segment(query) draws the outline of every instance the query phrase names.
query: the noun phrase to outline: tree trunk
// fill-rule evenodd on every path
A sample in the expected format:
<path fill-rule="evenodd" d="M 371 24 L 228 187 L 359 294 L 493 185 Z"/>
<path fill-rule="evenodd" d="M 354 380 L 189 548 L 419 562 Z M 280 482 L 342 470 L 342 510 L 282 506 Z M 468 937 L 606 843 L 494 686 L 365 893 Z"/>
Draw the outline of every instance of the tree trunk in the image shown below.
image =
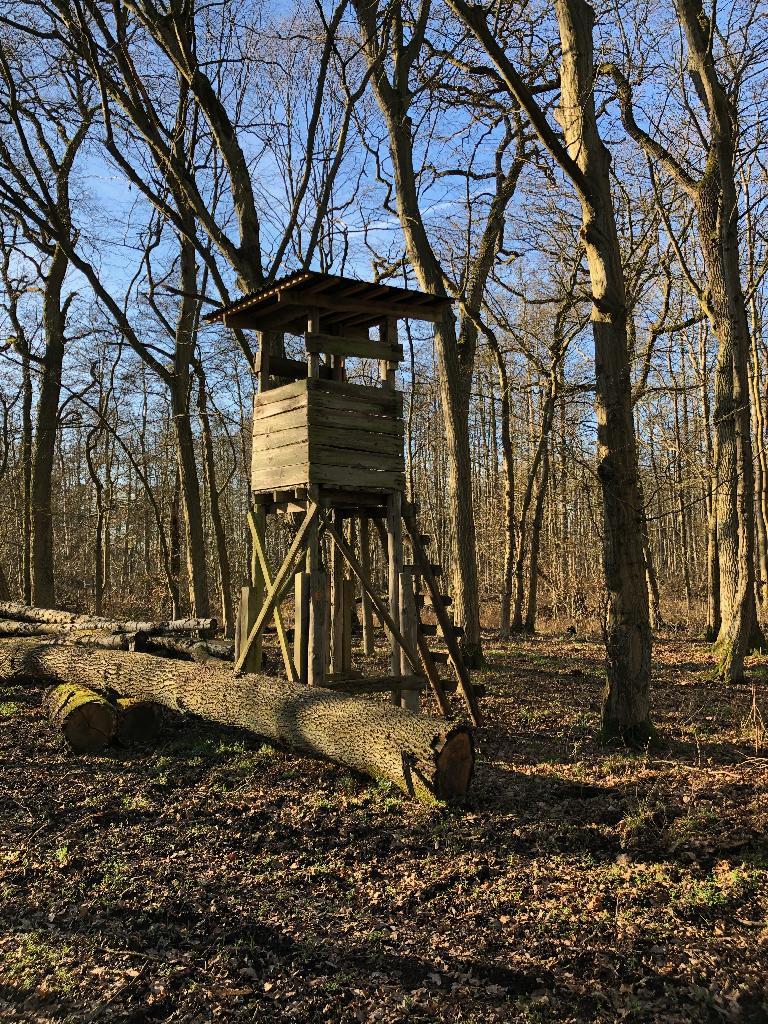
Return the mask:
<path fill-rule="evenodd" d="M 186 238 L 180 236 L 180 289 L 182 293 L 176 330 L 173 377 L 170 383 L 171 400 L 182 495 L 182 505 L 185 527 L 189 589 L 192 615 L 207 616 L 209 612 L 209 600 L 202 509 L 193 431 L 191 426 L 189 405 L 190 389 L 190 369 L 196 337 L 196 297 L 197 280 L 194 245 Z"/>
<path fill-rule="evenodd" d="M 162 724 L 161 708 L 156 702 L 128 697 L 121 697 L 116 700 L 117 712 L 116 739 L 125 746 L 136 744 L 148 745 L 154 742 L 158 735 Z"/>
<path fill-rule="evenodd" d="M 22 622 L 59 624 L 81 629 L 121 632 L 143 632 L 149 635 L 168 632 L 176 634 L 201 631 L 208 632 L 216 629 L 217 624 L 215 619 L 188 619 L 153 621 L 112 620 L 99 617 L 52 609 L 43 609 L 10 602 L 0 601 L 0 616 Z"/>
<path fill-rule="evenodd" d="M 527 605 L 524 626 L 525 632 L 534 633 L 536 628 L 538 587 L 538 562 L 545 501 L 549 484 L 550 466 L 548 446 L 545 447 L 541 463 L 540 477 L 534 501 L 534 513 L 531 528 L 529 559 L 529 571 Z"/>
<path fill-rule="evenodd" d="M 216 463 L 209 417 L 207 407 L 206 382 L 202 367 L 198 367 L 198 403 L 203 441 L 204 464 L 209 500 L 209 506 L 216 547 L 219 572 L 221 609 L 223 630 L 226 637 L 234 637 L 234 616 L 231 571 L 225 531 L 221 513 L 220 494 L 217 482 Z"/>
<path fill-rule="evenodd" d="M 176 617 L 182 615 L 180 583 L 181 561 L 181 527 L 180 520 L 181 490 L 181 475 L 178 460 L 175 465 L 174 482 L 170 505 L 169 538 L 168 579 L 169 588 L 172 604 L 172 615 Z"/>
<path fill-rule="evenodd" d="M 324 689 L 291 684 L 261 675 L 235 676 L 230 669 L 173 661 L 141 654 L 106 653 L 32 640 L 0 641 L 0 677 L 38 679 L 116 693 L 121 696 L 151 701 L 225 725 L 240 728 L 310 755 L 334 761 L 363 774 L 386 780 L 411 795 L 427 801 L 434 799 L 460 800 L 467 796 L 474 762 L 474 746 L 471 730 L 366 699 L 350 698 Z"/>
<path fill-rule="evenodd" d="M 55 603 L 54 564 L 54 534 L 52 504 L 52 477 L 57 435 L 61 377 L 64 354 L 65 315 L 61 303 L 61 294 L 68 261 L 61 248 L 57 245 L 45 281 L 43 305 L 43 327 L 45 339 L 45 350 L 40 377 L 40 386 L 32 460 L 31 487 L 31 528 L 32 550 L 31 558 L 32 602 L 40 607 L 53 607 Z"/>
<path fill-rule="evenodd" d="M 598 443 L 598 476 L 601 482 L 603 502 L 603 564 L 608 597 L 605 626 L 607 682 L 602 711 L 602 728 L 605 739 L 618 737 L 630 742 L 642 742 L 651 737 L 650 705 L 651 637 L 642 535 L 644 512 L 639 489 L 638 462 L 633 417 L 627 331 L 627 309 L 621 254 L 615 223 L 610 184 L 610 157 L 598 133 L 594 102 L 593 31 L 594 11 L 584 0 L 555 0 L 562 47 L 560 120 L 570 155 L 584 175 L 589 194 L 581 196 L 583 217 L 582 235 L 588 259 L 593 297 L 592 317 L 595 351 Z"/>
<path fill-rule="evenodd" d="M 513 447 L 511 441 L 509 386 L 505 358 L 499 347 L 489 336 L 489 340 L 496 362 L 500 392 L 500 410 L 504 503 L 504 561 L 500 608 L 500 638 L 508 641 L 510 634 L 510 620 L 514 567 L 515 533 L 515 515 L 514 500 L 515 492 Z"/>
<path fill-rule="evenodd" d="M 23 483 L 22 538 L 22 597 L 27 604 L 32 602 L 32 466 L 33 432 L 32 417 L 33 393 L 29 352 L 25 342 L 22 354 L 22 435 L 21 448 Z"/>

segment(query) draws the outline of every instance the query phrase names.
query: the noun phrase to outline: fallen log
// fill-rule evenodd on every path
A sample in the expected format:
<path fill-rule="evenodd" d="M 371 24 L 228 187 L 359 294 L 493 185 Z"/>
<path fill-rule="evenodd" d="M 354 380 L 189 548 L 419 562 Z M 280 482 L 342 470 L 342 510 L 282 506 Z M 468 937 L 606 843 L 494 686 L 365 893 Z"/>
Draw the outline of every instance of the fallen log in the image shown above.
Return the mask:
<path fill-rule="evenodd" d="M 175 657 L 199 663 L 206 663 L 210 661 L 234 661 L 234 644 L 230 641 L 206 641 L 159 635 L 152 638 L 147 638 L 141 647 L 135 648 L 147 653 L 169 657 Z"/>
<path fill-rule="evenodd" d="M 101 629 L 86 629 L 71 623 L 57 623 L 27 622 L 11 620 L 0 620 L 0 637 L 46 637 L 55 638 L 61 643 L 100 647 L 104 649 L 127 650 L 144 650 L 147 643 L 146 633 L 139 632 L 127 633 Z"/>
<path fill-rule="evenodd" d="M 36 679 L 89 687 L 105 693 L 151 701 L 227 726 L 238 727 L 301 752 L 329 760 L 375 778 L 386 780 L 418 799 L 461 800 L 467 795 L 474 763 L 474 747 L 471 729 L 465 725 L 454 725 L 390 705 L 290 683 L 261 674 L 236 676 L 229 667 L 169 660 L 138 653 L 106 652 L 32 638 L 0 641 L 0 677 Z"/>
<path fill-rule="evenodd" d="M 43 705 L 54 728 L 60 732 L 72 750 L 77 753 L 89 753 L 103 750 L 114 736 L 117 718 L 116 708 L 99 693 L 77 684 L 65 683 L 51 688 Z"/>
<path fill-rule="evenodd" d="M 144 645 L 148 642 L 146 634 L 142 632 L 120 633 L 112 633 L 101 630 L 89 630 L 77 629 L 65 633 L 61 638 L 61 642 L 77 646 L 94 647 L 105 649 L 128 651 L 144 651 Z"/>
<path fill-rule="evenodd" d="M 155 621 L 124 621 L 52 609 L 39 608 L 14 602 L 0 601 L 0 615 L 8 619 L 24 622 L 56 624 L 68 626 L 75 629 L 100 630 L 121 633 L 130 633 L 141 632 L 151 635 L 167 632 L 173 633 L 196 632 L 210 633 L 216 629 L 217 619 L 207 618 Z"/>
<path fill-rule="evenodd" d="M 116 738 L 125 745 L 140 744 L 150 745 L 156 738 L 161 728 L 161 719 L 160 708 L 157 703 L 137 698 L 121 697 L 116 700 L 117 715 Z"/>

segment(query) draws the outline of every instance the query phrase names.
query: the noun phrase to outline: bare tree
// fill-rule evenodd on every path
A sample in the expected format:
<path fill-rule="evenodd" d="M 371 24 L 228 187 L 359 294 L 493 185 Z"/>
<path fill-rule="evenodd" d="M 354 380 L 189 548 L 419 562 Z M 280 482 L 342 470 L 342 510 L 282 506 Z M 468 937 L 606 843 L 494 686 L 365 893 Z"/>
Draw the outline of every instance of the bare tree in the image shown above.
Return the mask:
<path fill-rule="evenodd" d="M 582 206 L 582 237 L 587 256 L 592 286 L 598 437 L 598 470 L 603 496 L 603 561 L 608 600 L 605 625 L 608 676 L 602 716 L 604 736 L 640 742 L 651 736 L 650 711 L 651 640 L 642 535 L 644 513 L 639 487 L 638 463 L 632 409 L 627 330 L 628 315 L 621 252 L 615 223 L 609 173 L 610 157 L 600 137 L 595 109 L 592 29 L 595 13 L 584 0 L 555 0 L 562 52 L 558 117 L 565 139 L 565 147 L 488 25 L 483 11 L 460 0 L 447 0 L 450 6 L 467 25 L 492 61 L 515 102 L 525 111 L 545 148 L 570 180 Z"/>

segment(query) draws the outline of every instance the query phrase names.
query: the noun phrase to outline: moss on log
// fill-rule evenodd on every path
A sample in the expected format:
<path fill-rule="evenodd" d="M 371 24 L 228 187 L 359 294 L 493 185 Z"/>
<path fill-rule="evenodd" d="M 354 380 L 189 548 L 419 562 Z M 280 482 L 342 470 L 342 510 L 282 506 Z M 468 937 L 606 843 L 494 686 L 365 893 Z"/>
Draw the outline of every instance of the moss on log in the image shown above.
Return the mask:
<path fill-rule="evenodd" d="M 115 707 L 99 693 L 81 685 L 69 683 L 63 683 L 52 688 L 46 696 L 45 709 L 54 728 L 60 732 L 72 750 L 77 753 L 88 753 L 103 750 L 111 740 L 115 733 L 117 715 Z"/>
<path fill-rule="evenodd" d="M 227 726 L 238 727 L 301 752 L 341 764 L 364 774 L 388 781 L 419 799 L 461 800 L 467 795 L 474 763 L 474 746 L 470 727 L 448 723 L 385 704 L 293 684 L 260 674 L 237 676 L 227 667 L 168 660 L 137 653 L 107 652 L 29 638 L 0 641 L 0 677 L 44 679 L 150 701 Z"/>

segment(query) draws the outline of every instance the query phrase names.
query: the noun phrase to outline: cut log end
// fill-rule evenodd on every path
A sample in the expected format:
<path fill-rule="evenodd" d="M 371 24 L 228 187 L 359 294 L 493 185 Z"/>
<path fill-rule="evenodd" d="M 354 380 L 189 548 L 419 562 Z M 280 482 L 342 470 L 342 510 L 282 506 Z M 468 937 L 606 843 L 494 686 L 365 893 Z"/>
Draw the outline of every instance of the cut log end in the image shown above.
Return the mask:
<path fill-rule="evenodd" d="M 93 753 L 103 750 L 114 737 L 116 725 L 116 710 L 104 697 L 88 688 L 64 684 L 56 687 L 49 693 L 46 702 L 46 709 L 52 723 L 75 753 Z"/>
<path fill-rule="evenodd" d="M 147 745 L 152 743 L 158 736 L 161 726 L 161 710 L 159 705 L 153 702 L 129 697 L 117 699 L 118 715 L 117 719 L 116 738 L 124 745 L 142 744 Z"/>
<path fill-rule="evenodd" d="M 474 744 L 471 731 L 465 726 L 458 726 L 449 733 L 436 756 L 436 766 L 435 781 L 438 798 L 449 802 L 461 802 L 467 798 L 474 768 Z"/>

